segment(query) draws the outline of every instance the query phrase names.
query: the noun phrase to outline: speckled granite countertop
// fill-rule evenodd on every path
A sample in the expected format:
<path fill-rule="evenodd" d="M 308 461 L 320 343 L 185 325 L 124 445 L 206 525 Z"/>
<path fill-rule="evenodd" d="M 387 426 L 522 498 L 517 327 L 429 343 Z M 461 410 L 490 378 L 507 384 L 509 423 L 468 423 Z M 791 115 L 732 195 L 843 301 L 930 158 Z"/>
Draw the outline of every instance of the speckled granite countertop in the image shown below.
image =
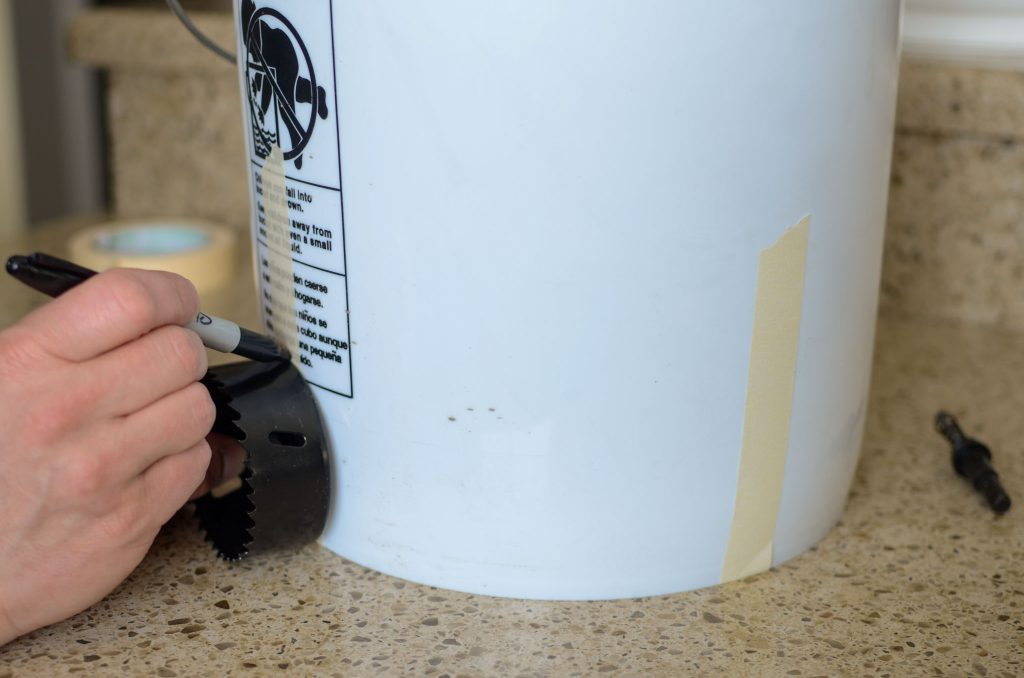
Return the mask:
<path fill-rule="evenodd" d="M 843 521 L 816 549 L 776 569 L 747 580 L 705 590 L 651 599 L 593 603 L 529 602 L 481 597 L 423 587 L 369 571 L 316 546 L 230 565 L 215 560 L 186 509 L 169 524 L 138 571 L 105 601 L 68 621 L 31 634 L 0 649 L 0 676 L 111 675 L 317 675 L 542 676 L 603 675 L 856 676 L 967 675 L 1011 677 L 1024 674 L 1024 391 L 1019 390 L 1024 369 L 1024 335 L 924 321 L 884 319 L 880 325 L 871 404 L 863 456 Z M 1006 486 L 1019 503 L 1007 516 L 997 519 L 950 469 L 944 444 L 931 429 L 931 416 L 941 406 L 962 415 L 966 427 L 993 447 Z M 11 322 L 28 307 L 31 295 L 4 280 L 0 285 L 0 327 Z M 250 293 L 242 282 L 234 296 Z"/>

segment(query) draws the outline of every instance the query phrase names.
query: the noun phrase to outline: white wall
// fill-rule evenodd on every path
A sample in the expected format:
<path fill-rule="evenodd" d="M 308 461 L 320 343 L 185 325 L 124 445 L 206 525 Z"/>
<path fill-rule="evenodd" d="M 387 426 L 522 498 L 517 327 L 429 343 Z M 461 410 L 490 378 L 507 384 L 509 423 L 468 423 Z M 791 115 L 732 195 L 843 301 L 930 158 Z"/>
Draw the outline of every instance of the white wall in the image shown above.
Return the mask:
<path fill-rule="evenodd" d="M 25 220 L 25 199 L 19 111 L 18 113 L 17 82 L 13 43 L 13 31 L 11 9 L 12 0 L 0 0 L 0 131 L 0 216 L 0 237 L 9 235 L 23 228 Z"/>

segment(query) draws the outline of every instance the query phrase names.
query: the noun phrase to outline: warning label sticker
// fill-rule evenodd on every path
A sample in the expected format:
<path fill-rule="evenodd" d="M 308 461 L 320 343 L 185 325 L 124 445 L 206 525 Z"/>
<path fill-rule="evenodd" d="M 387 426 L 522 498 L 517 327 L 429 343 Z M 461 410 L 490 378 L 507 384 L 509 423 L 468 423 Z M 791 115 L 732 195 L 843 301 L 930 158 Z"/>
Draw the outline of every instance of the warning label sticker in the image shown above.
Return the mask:
<path fill-rule="evenodd" d="M 312 386 L 346 397 L 353 397 L 350 331 L 346 261 L 332 11 L 330 0 L 308 1 L 297 11 L 294 3 L 242 1 L 239 29 L 244 59 L 243 81 L 254 200 L 254 225 L 264 321 L 271 333 L 286 328 L 295 335 L 288 343 L 296 347 L 303 375 Z M 283 192 L 263 183 L 268 161 L 283 158 Z M 291 257 L 292 267 L 273 266 L 282 256 Z M 284 310 L 295 319 L 274 318 Z M 278 280 L 274 277 L 290 276 L 292 280 Z M 292 293 L 293 299 L 275 298 Z"/>

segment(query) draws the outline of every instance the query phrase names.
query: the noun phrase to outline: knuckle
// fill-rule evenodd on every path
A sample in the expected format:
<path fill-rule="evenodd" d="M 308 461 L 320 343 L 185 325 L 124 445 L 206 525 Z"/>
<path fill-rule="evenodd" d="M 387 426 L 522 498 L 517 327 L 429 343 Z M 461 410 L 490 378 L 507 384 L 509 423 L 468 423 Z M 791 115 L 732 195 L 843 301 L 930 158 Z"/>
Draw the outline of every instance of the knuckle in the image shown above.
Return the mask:
<path fill-rule="evenodd" d="M 183 471 L 182 490 L 188 494 L 194 492 L 203 482 L 209 471 L 212 458 L 212 449 L 204 439 L 195 447 L 187 453 L 188 461 Z"/>
<path fill-rule="evenodd" d="M 165 460 L 160 476 L 160 490 L 175 509 L 183 505 L 202 483 L 206 475 L 212 454 L 209 444 L 204 439 L 200 442 Z"/>
<path fill-rule="evenodd" d="M 107 512 L 102 522 L 101 529 L 105 537 L 114 543 L 123 543 L 135 541 L 145 529 L 146 522 L 142 503 L 130 497 L 124 497 Z"/>
<path fill-rule="evenodd" d="M 147 286 L 136 273 L 123 269 L 115 269 L 106 273 L 110 288 L 108 293 L 109 297 L 117 312 L 131 324 L 138 329 L 140 334 L 152 327 L 157 317 L 156 301 Z"/>
<path fill-rule="evenodd" d="M 188 395 L 191 415 L 196 426 L 202 433 L 203 438 L 212 429 L 216 416 L 216 408 L 206 388 L 202 384 L 196 383 L 189 386 L 189 391 Z"/>
<path fill-rule="evenodd" d="M 21 445 L 28 449 L 45 449 L 59 442 L 64 436 L 68 427 L 66 423 L 69 418 L 67 414 L 67 408 L 60 406 L 53 406 L 46 409 L 34 408 L 21 414 L 20 436 L 16 438 Z"/>
<path fill-rule="evenodd" d="M 108 476 L 107 471 L 107 465 L 102 455 L 93 451 L 79 455 L 66 464 L 61 484 L 64 491 L 71 499 L 90 502 L 98 496 L 103 494 Z"/>
<path fill-rule="evenodd" d="M 208 442 L 204 439 L 197 444 L 193 450 L 194 462 L 191 468 L 193 477 L 201 481 L 210 465 L 212 457 L 212 449 Z"/>
<path fill-rule="evenodd" d="M 74 430 L 85 416 L 83 409 L 89 405 L 83 396 L 72 392 L 49 398 L 45 407 L 33 407 L 26 415 L 24 421 L 26 431 L 30 432 L 33 441 L 36 445 L 47 446 L 57 443 L 65 438 L 70 432 Z"/>
<path fill-rule="evenodd" d="M 207 365 L 207 357 L 205 349 L 197 334 L 187 329 L 175 326 L 167 329 L 167 340 L 171 352 L 177 363 L 185 372 L 198 378 L 205 373 Z"/>
<path fill-rule="evenodd" d="M 199 298 L 198 293 L 193 283 L 179 274 L 168 273 L 169 278 L 173 281 L 175 289 L 184 312 L 187 317 L 191 319 L 199 312 Z"/>

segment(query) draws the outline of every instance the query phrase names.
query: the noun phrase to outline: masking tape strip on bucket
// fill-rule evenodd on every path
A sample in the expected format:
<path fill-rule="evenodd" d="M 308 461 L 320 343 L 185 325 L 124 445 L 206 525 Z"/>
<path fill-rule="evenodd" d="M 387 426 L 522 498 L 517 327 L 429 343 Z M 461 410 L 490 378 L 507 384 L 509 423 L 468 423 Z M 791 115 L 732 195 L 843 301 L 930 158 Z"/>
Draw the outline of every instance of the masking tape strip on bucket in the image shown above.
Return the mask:
<path fill-rule="evenodd" d="M 760 258 L 741 455 L 733 520 L 721 576 L 723 582 L 739 579 L 771 568 L 773 536 L 780 506 L 785 464 L 788 451 L 790 426 L 796 375 L 798 344 L 803 302 L 810 216 L 788 230 L 772 245 L 761 252 Z"/>
<path fill-rule="evenodd" d="M 294 289 L 294 264 L 291 256 L 290 225 L 286 187 L 284 157 L 281 147 L 275 147 L 266 159 L 261 175 L 264 204 L 265 229 L 267 238 L 267 264 L 270 292 L 270 317 L 266 318 L 268 328 L 276 339 L 288 348 L 294 360 L 298 359 L 299 353 L 297 319 Z"/>

